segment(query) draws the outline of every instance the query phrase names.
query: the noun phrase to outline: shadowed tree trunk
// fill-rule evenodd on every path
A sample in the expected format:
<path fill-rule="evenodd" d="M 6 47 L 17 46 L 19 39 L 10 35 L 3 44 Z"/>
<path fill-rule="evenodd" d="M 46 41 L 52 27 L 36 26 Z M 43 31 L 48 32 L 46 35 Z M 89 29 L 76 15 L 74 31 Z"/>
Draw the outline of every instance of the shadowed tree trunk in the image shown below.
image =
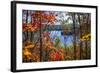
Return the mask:
<path fill-rule="evenodd" d="M 34 33 L 33 32 L 29 33 L 31 34 L 30 40 L 31 40 L 32 43 L 34 39 Z M 31 18 L 31 23 L 33 26 L 33 20 L 32 15 Z M 30 13 L 30 16 L 32 14 L 32 10 Z"/>
<path fill-rule="evenodd" d="M 80 30 L 82 30 L 80 18 L 80 14 L 78 14 L 79 25 L 80 25 L 79 29 L 80 33 L 78 34 L 80 34 L 80 38 L 82 38 L 82 31 Z M 79 46 L 80 44 L 80 60 L 82 57 L 81 58 L 82 50 L 82 42 L 81 40 Z M 80 39 L 79 38 L 79 40 L 80 40 Z"/>
<path fill-rule="evenodd" d="M 74 59 L 76 59 L 76 32 L 75 28 L 76 22 L 75 17 L 75 13 L 72 14 L 73 24 L 73 30 L 74 34 L 73 32 L 74 42 L 73 41 L 74 44 Z"/>
<path fill-rule="evenodd" d="M 89 30 L 90 26 L 88 26 L 89 24 L 88 25 L 89 21 L 89 14 L 87 14 L 86 19 L 87 19 L 86 22 L 86 34 L 89 34 L 88 28 Z M 86 40 L 86 59 L 88 59 L 88 48 L 89 50 L 88 45 L 88 40 Z"/>
<path fill-rule="evenodd" d="M 28 25 L 28 9 L 26 12 L 26 25 Z M 26 38 L 28 41 L 28 31 L 26 31 Z"/>
<path fill-rule="evenodd" d="M 42 32 L 41 28 L 42 22 L 41 21 L 41 17 L 39 18 L 40 20 L 40 61 L 43 61 L 42 56 Z"/>

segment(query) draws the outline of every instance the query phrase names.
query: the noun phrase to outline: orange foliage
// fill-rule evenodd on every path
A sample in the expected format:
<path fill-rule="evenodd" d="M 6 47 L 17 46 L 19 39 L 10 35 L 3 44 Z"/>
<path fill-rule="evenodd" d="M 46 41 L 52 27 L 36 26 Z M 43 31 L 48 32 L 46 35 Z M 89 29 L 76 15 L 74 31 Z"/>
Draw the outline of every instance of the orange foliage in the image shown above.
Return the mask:
<path fill-rule="evenodd" d="M 38 25 L 37 24 L 33 25 L 35 24 L 23 24 L 23 32 L 27 31 L 34 32 L 38 30 Z"/>
<path fill-rule="evenodd" d="M 34 62 L 39 62 L 40 60 L 40 55 L 36 52 L 33 53 L 31 50 L 31 49 L 34 50 L 34 44 L 28 40 L 24 43 L 23 50 L 23 60 L 26 61 L 26 59 L 29 63 L 30 60 Z"/>
<path fill-rule="evenodd" d="M 83 37 L 79 40 L 83 41 L 86 41 L 91 39 L 91 34 L 89 34 L 82 36 Z"/>
<path fill-rule="evenodd" d="M 31 20 L 35 22 L 28 24 L 23 23 L 23 32 L 27 31 L 34 32 L 38 30 L 38 28 L 39 30 L 41 26 L 42 28 L 42 23 L 47 23 L 47 22 L 52 24 L 56 19 L 54 14 L 46 14 L 45 12 L 39 11 L 37 11 L 32 14 L 31 15 L 33 19 L 34 20 Z"/>

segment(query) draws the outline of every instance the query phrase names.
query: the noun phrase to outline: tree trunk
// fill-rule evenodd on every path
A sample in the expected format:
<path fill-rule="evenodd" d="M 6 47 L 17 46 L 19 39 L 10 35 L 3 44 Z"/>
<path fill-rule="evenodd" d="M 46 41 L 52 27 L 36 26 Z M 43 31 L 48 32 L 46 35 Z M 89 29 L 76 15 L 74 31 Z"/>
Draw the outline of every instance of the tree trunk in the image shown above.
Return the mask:
<path fill-rule="evenodd" d="M 80 30 L 82 30 L 80 18 L 80 15 L 78 15 L 79 24 L 80 28 L 79 27 L 80 34 L 80 38 L 82 38 L 82 31 Z M 81 56 L 82 53 L 82 41 L 80 41 L 80 59 L 82 59 L 82 56 L 81 58 L 82 55 Z M 80 39 L 79 38 L 79 40 L 80 40 Z"/>
<path fill-rule="evenodd" d="M 73 41 L 74 44 L 74 59 L 76 59 L 76 32 L 75 27 L 76 23 L 75 18 L 75 14 L 74 12 L 72 16 L 73 22 L 73 30 L 74 34 L 73 32 L 74 42 Z"/>
<path fill-rule="evenodd" d="M 28 23 L 28 9 L 26 12 L 26 26 Z M 26 31 L 26 38 L 28 41 L 28 31 Z"/>

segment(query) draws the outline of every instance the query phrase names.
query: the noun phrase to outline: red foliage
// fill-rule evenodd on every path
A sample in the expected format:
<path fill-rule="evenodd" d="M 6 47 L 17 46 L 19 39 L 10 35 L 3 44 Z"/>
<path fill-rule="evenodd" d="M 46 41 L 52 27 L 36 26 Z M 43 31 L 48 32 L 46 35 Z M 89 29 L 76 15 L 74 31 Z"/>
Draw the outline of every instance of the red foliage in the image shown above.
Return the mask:
<path fill-rule="evenodd" d="M 23 32 L 28 31 L 34 32 L 36 29 L 40 29 L 43 25 L 43 23 L 47 23 L 45 24 L 50 23 L 52 24 L 56 19 L 54 14 L 49 14 L 51 13 L 47 14 L 46 12 L 40 11 L 35 11 L 35 12 L 31 14 L 32 19 L 32 23 L 28 24 L 30 25 L 26 24 L 23 24 Z"/>
<path fill-rule="evenodd" d="M 62 49 L 57 50 L 58 49 L 51 51 L 49 54 L 49 60 L 47 61 L 59 61 L 64 60 L 64 52 L 60 50 Z"/>

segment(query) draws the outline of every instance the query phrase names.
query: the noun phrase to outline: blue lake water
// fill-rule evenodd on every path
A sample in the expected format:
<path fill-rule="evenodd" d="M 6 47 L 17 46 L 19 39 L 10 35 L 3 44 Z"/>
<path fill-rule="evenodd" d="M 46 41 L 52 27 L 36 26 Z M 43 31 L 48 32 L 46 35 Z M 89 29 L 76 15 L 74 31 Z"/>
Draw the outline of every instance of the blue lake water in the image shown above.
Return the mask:
<path fill-rule="evenodd" d="M 60 39 L 62 45 L 65 44 L 71 46 L 69 45 L 73 44 L 73 35 L 62 35 L 61 32 L 63 31 L 50 31 L 50 37 L 51 37 L 53 42 L 55 42 L 55 39 L 58 38 Z"/>

